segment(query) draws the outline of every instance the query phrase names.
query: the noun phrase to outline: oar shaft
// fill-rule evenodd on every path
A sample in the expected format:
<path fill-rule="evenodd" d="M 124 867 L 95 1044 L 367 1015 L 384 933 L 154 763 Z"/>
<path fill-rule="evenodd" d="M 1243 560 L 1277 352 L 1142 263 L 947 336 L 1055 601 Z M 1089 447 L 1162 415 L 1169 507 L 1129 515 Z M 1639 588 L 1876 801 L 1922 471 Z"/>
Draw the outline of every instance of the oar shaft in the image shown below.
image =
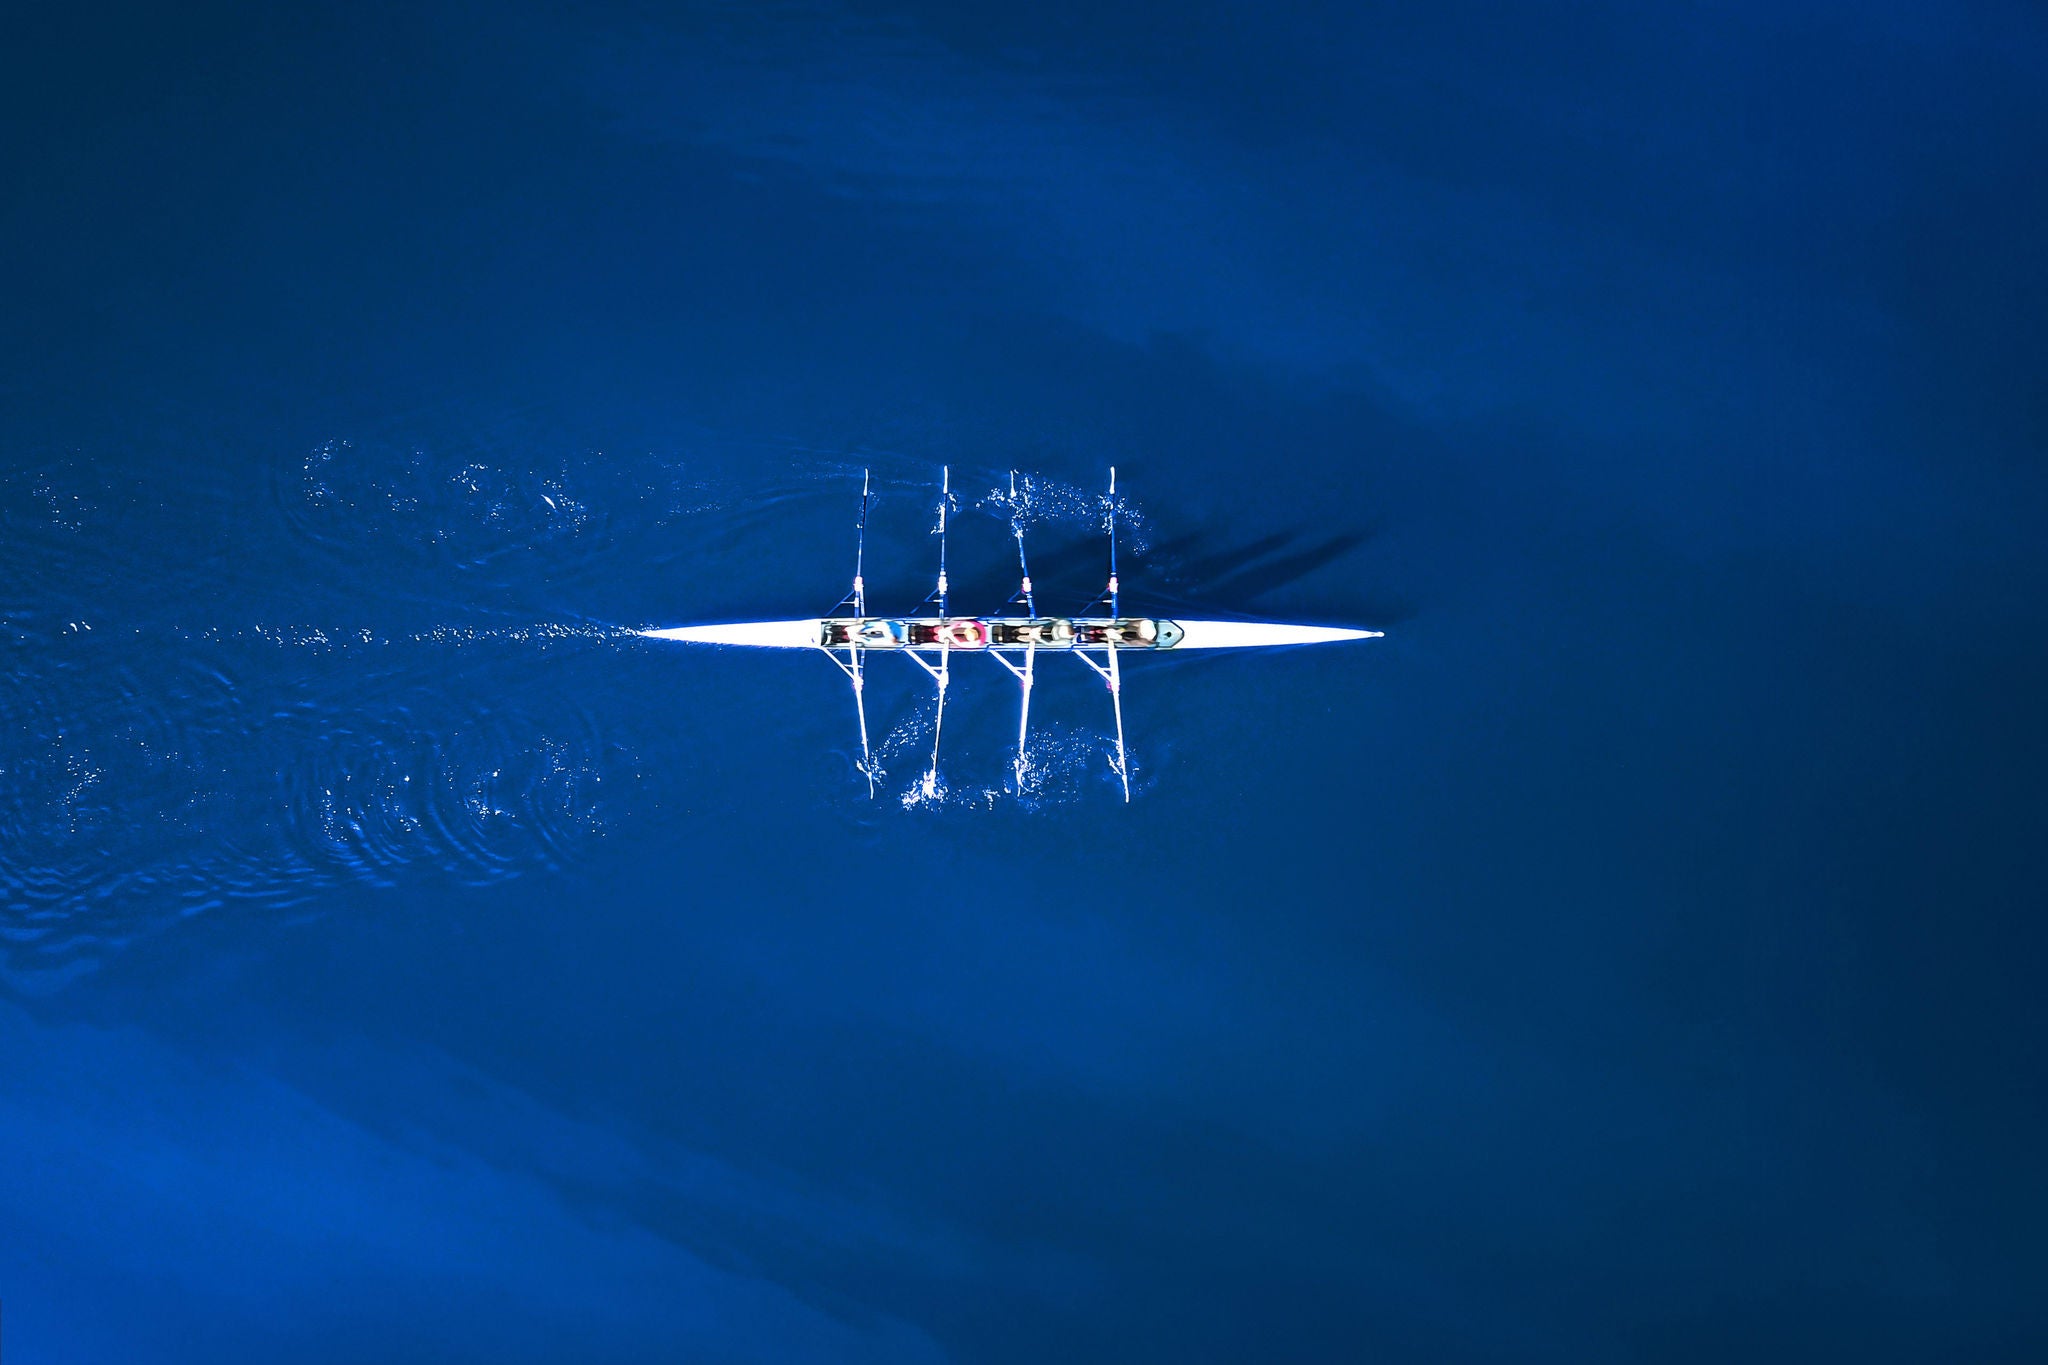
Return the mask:
<path fill-rule="evenodd" d="M 1112 618 L 1120 616 L 1116 536 L 1116 471 L 1112 465 L 1109 472 L 1109 488 L 1107 525 L 1109 544 L 1109 564 L 1108 599 Z"/>

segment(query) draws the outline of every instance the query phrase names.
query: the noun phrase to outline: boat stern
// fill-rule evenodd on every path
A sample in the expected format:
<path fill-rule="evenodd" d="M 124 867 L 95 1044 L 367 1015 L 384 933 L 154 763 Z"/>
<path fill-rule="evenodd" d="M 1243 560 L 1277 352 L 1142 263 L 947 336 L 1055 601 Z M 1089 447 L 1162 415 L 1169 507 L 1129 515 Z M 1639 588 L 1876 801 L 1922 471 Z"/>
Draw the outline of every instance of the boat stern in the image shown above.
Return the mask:
<path fill-rule="evenodd" d="M 646 638 L 726 646 L 760 648 L 818 648 L 821 643 L 822 620 L 817 618 L 798 620 L 702 625 L 643 629 L 637 633 Z"/>

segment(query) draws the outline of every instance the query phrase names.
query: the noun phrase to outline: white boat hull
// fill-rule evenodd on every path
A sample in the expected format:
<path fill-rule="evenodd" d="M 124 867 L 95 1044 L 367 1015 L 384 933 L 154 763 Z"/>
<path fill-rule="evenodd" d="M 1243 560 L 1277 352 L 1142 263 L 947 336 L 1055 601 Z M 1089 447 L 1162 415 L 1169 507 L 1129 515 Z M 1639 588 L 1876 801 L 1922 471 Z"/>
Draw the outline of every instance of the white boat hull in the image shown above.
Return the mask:
<path fill-rule="evenodd" d="M 1125 641 L 1115 646 L 1121 650 L 1241 649 L 1328 643 L 1381 637 L 1380 631 L 1281 623 L 1185 620 L 1158 623 L 1156 642 Z M 848 622 L 854 618 L 812 618 L 797 620 L 701 625 L 644 629 L 638 633 L 647 638 L 736 647 L 761 648 L 823 648 L 828 622 Z M 1028 648 L 1051 650 L 1075 647 L 1047 640 L 1031 645 L 998 643 L 983 645 L 919 643 L 864 648 L 965 652 L 986 648 L 1001 652 L 1021 652 Z M 943 618 L 947 622 L 964 622 L 983 626 L 1002 625 L 1010 618 Z M 939 625 L 942 618 L 901 618 L 903 625 Z M 1068 623 L 1079 627 L 1106 623 L 1089 618 Z"/>

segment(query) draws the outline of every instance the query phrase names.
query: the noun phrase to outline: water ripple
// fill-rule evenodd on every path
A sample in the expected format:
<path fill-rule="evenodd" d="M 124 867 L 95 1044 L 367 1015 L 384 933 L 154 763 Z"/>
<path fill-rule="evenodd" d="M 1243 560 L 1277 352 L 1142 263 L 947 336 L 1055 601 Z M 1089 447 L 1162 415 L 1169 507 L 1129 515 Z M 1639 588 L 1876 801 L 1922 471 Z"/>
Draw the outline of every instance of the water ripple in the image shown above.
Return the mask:
<path fill-rule="evenodd" d="M 414 459 L 345 474 L 318 456 L 302 467 L 292 516 L 262 516 L 246 483 L 153 477 L 144 463 L 63 456 L 0 478 L 0 967 L 15 981 L 103 956 L 182 919 L 227 908 L 296 906 L 340 885 L 475 884 L 570 866 L 620 819 L 621 797 L 641 768 L 629 745 L 607 734 L 591 705 L 630 630 L 578 620 L 478 621 L 464 591 L 439 575 L 487 562 L 500 546 L 601 535 L 607 517 L 553 472 L 527 476 L 466 461 L 446 480 Z"/>
<path fill-rule="evenodd" d="M 196 915 L 300 906 L 342 887 L 469 886 L 573 868 L 635 812 L 692 806 L 692 751 L 706 728 L 681 723 L 665 681 L 633 691 L 621 679 L 695 677 L 708 707 L 753 694 L 727 671 L 698 672 L 673 652 L 650 652 L 634 631 L 584 614 L 672 600 L 662 583 L 723 583 L 770 544 L 803 549 L 803 525 L 843 524 L 853 481 L 871 457 L 785 445 L 749 448 L 745 477 L 721 477 L 674 457 L 533 459 L 487 438 L 441 444 L 334 440 L 261 465 L 262 478 L 236 478 L 226 460 L 175 470 L 149 450 L 25 459 L 0 477 L 0 978 L 59 975 Z M 903 714 L 877 746 L 888 803 L 942 811 L 1041 810 L 1099 796 L 1110 779 L 1103 733 L 1036 722 L 1021 782 L 1013 772 L 1004 725 L 948 717 L 949 769 L 927 786 L 930 702 L 908 677 L 869 696 L 876 719 Z M 866 793 L 800 758 L 845 746 L 836 711 L 777 714 L 792 782 L 809 772 L 823 801 Z M 1037 523 L 1089 524 L 1106 505 L 1099 495 L 1032 476 L 1020 514 Z M 876 470 L 877 495 L 923 507 L 935 470 Z"/>

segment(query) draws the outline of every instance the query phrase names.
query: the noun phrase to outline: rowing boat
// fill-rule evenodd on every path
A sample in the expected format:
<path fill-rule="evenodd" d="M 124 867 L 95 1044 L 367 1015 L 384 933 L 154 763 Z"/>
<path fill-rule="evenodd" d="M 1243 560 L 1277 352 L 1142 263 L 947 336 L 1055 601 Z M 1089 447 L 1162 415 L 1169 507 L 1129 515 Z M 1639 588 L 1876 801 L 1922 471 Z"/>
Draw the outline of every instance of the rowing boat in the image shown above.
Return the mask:
<path fill-rule="evenodd" d="M 1024 610 L 991 616 L 953 616 L 946 562 L 948 523 L 958 504 L 950 488 L 950 469 L 944 471 L 936 530 L 940 548 L 937 586 L 924 602 L 934 613 L 894 617 L 868 614 L 863 574 L 866 521 L 873 498 L 869 479 L 864 476 L 852 589 L 826 617 L 649 628 L 638 633 L 651 639 L 743 648 L 818 649 L 831 658 L 852 683 L 861 734 L 864 772 L 873 797 L 879 775 L 870 746 L 864 695 L 867 653 L 905 654 L 933 678 L 937 691 L 932 756 L 922 784 L 925 795 L 935 795 L 946 698 L 954 653 L 989 654 L 1019 681 L 1022 691 L 1014 772 L 1021 787 L 1026 777 L 1030 701 L 1039 653 L 1072 654 L 1104 680 L 1113 700 L 1117 748 L 1111 763 L 1128 802 L 1130 787 L 1121 705 L 1121 655 L 1130 651 L 1153 652 L 1292 646 L 1378 638 L 1383 631 L 1301 624 L 1123 616 L 1116 556 L 1116 483 L 1112 467 L 1105 504 L 1110 569 L 1105 591 L 1077 616 L 1040 616 L 1024 550 L 1025 518 L 1013 471 L 1009 498 L 1021 585 L 1004 606 Z"/>
<path fill-rule="evenodd" d="M 761 648 L 805 648 L 881 650 L 1030 652 L 1112 648 L 1123 650 L 1184 650 L 1302 645 L 1379 637 L 1379 631 L 1275 623 L 1147 618 L 934 617 L 828 618 L 687 626 L 642 630 L 643 637 L 706 644 Z"/>

